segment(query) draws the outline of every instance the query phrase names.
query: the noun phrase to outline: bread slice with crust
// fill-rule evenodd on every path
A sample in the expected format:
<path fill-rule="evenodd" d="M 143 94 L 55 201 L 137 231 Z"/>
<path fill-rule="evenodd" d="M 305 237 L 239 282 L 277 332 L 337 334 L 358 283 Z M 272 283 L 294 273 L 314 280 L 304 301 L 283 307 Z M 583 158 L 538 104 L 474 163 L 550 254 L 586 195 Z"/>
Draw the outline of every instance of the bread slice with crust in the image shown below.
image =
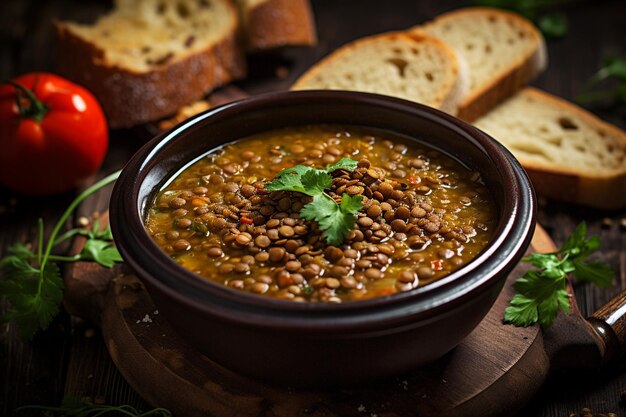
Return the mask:
<path fill-rule="evenodd" d="M 57 22 L 59 69 L 62 74 L 91 90 L 101 102 L 111 128 L 129 127 L 141 123 L 159 119 L 176 112 L 179 107 L 199 99 L 215 87 L 244 76 L 245 67 L 242 49 L 238 43 L 239 16 L 237 10 L 229 0 L 117 0 L 113 11 L 101 17 L 92 25 L 69 22 Z"/>
<path fill-rule="evenodd" d="M 466 94 L 466 74 L 462 63 L 445 43 L 433 37 L 423 34 L 412 34 L 400 32 L 392 32 L 366 37 L 346 44 L 320 61 L 299 77 L 291 88 L 292 90 L 323 89 L 361 91 L 394 96 L 421 103 L 443 110 L 452 114 L 456 113 L 458 100 Z"/>
<path fill-rule="evenodd" d="M 513 153 L 528 172 L 539 195 L 602 209 L 616 209 L 626 207 L 626 132 L 599 119 L 583 109 L 567 101 L 531 87 L 524 89 L 475 122 L 475 126 L 481 129 L 499 141 Z"/>
<path fill-rule="evenodd" d="M 545 42 L 541 34 L 533 24 L 518 14 L 496 9 L 476 7 L 461 9 L 440 15 L 432 21 L 411 29 L 414 31 L 427 33 L 444 41 L 458 53 L 468 65 L 469 73 L 469 90 L 460 102 L 458 116 L 467 121 L 471 121 L 482 115 L 536 77 L 547 66 L 547 56 Z"/>
<path fill-rule="evenodd" d="M 316 44 L 317 39 L 314 20 L 309 0 L 236 0 L 241 13 L 244 30 L 244 37 L 247 49 L 251 51 L 256 51 L 272 49 L 289 45 L 310 46 Z"/>

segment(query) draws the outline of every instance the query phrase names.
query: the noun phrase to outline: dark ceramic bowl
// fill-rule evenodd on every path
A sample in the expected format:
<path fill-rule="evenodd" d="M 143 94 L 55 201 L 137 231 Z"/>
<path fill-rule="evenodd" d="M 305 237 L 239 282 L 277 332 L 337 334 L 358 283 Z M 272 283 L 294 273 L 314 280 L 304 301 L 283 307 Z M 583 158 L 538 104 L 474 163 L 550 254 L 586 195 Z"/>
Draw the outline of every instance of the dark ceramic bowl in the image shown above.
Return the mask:
<path fill-rule="evenodd" d="M 209 358 L 237 372 L 270 381 L 302 385 L 351 383 L 401 373 L 434 360 L 454 348 L 484 317 L 496 299 L 508 274 L 517 263 L 529 244 L 534 228 L 535 207 L 534 194 L 526 174 L 509 152 L 485 134 L 462 121 L 429 107 L 394 98 L 362 93 L 330 91 L 304 91 L 269 94 L 226 105 L 198 115 L 149 142 L 130 160 L 116 184 L 110 204 L 111 223 L 116 243 L 124 259 L 144 283 L 158 308 L 180 334 Z M 143 225 L 147 205 L 167 180 L 184 166 L 217 146 L 257 133 L 286 126 L 322 123 L 353 125 L 386 130 L 432 146 L 456 158 L 472 169 L 480 172 L 494 198 L 498 213 L 497 229 L 490 245 L 465 267 L 434 283 L 403 293 L 368 300 L 342 303 L 297 303 L 249 294 L 210 282 L 179 266 L 153 242 Z"/>

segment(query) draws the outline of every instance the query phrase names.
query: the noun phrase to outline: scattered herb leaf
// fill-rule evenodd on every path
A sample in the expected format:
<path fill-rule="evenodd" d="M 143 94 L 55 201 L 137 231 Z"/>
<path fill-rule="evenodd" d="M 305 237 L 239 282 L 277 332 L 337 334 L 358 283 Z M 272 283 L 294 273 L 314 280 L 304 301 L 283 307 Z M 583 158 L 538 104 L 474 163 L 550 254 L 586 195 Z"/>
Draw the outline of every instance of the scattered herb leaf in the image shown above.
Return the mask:
<path fill-rule="evenodd" d="M 480 6 L 500 8 L 515 12 L 534 22 L 547 38 L 555 39 L 565 36 L 568 30 L 568 22 L 567 18 L 564 14 L 551 12 L 558 6 L 562 6 L 578 0 L 477 0 L 476 3 Z"/>
<path fill-rule="evenodd" d="M 626 104 L 626 55 L 619 57 L 610 57 L 606 59 L 603 67 L 592 76 L 586 84 L 581 92 L 575 97 L 575 101 L 581 104 L 585 104 L 598 101 L 608 101 Z M 611 88 L 602 90 L 594 90 L 597 86 L 605 80 L 608 81 L 614 81 L 615 85 Z"/>
<path fill-rule="evenodd" d="M 600 242 L 598 237 L 586 238 L 587 230 L 586 225 L 583 221 L 558 251 L 546 254 L 538 254 L 534 253 L 523 259 L 538 270 L 528 270 L 524 275 L 517 279 L 513 286 L 517 293 L 512 299 L 509 306 L 505 309 L 504 321 L 519 326 L 528 326 L 538 322 L 544 327 L 549 327 L 554 321 L 559 310 L 569 312 L 570 307 L 568 294 L 566 290 L 566 276 L 572 272 L 578 281 L 587 281 L 603 287 L 609 286 L 613 279 L 613 272 L 608 265 L 600 261 L 594 260 L 587 261 L 587 257 L 598 249 Z"/>
<path fill-rule="evenodd" d="M 105 267 L 112 267 L 115 262 L 122 262 L 121 256 L 113 244 L 110 227 L 100 231 L 100 223 L 96 221 L 91 230 L 73 229 L 59 236 L 61 229 L 77 206 L 89 196 L 117 179 L 119 171 L 101 180 L 85 190 L 71 203 L 58 220 L 47 241 L 44 246 L 44 227 L 42 218 L 38 222 L 38 235 L 37 254 L 21 243 L 16 243 L 9 248 L 9 255 L 0 260 L 0 269 L 5 277 L 0 283 L 0 292 L 9 302 L 11 307 L 1 319 L 2 322 L 12 321 L 16 323 L 22 338 L 29 339 L 40 329 L 46 329 L 58 312 L 63 295 L 63 282 L 59 266 L 56 262 L 74 262 L 82 260 L 92 260 Z M 61 242 L 75 235 L 84 235 L 88 239 L 81 253 L 71 257 L 52 255 L 52 249 Z"/>
<path fill-rule="evenodd" d="M 564 14 L 560 13 L 550 13 L 552 14 L 541 15 L 536 21 L 537 25 L 545 36 L 553 39 L 560 38 L 566 35 L 568 31 L 568 22 L 567 18 Z"/>
<path fill-rule="evenodd" d="M 349 158 L 343 158 L 335 164 L 329 165 L 324 170 L 300 165 L 282 170 L 277 174 L 276 178 L 266 185 L 265 189 L 269 191 L 290 191 L 299 192 L 310 196 L 314 199 L 304 206 L 300 213 L 304 219 L 316 221 L 322 230 L 325 238 L 328 243 L 336 246 L 340 245 L 345 237 L 356 222 L 356 216 L 362 205 L 362 196 L 343 194 L 340 205 L 324 191 L 332 186 L 331 172 L 341 169 L 352 172 L 357 166 L 357 162 Z"/>
<path fill-rule="evenodd" d="M 72 416 L 79 417 L 94 417 L 108 415 L 121 415 L 131 417 L 148 417 L 152 416 L 171 417 L 172 413 L 168 409 L 162 408 L 155 408 L 146 412 L 142 412 L 129 405 L 122 405 L 118 406 L 108 405 L 96 405 L 89 402 L 82 401 L 72 397 L 67 398 L 60 407 L 33 405 L 28 405 L 17 408 L 16 413 L 31 411 L 41 411 L 43 415 L 49 416 L 68 417 Z"/>

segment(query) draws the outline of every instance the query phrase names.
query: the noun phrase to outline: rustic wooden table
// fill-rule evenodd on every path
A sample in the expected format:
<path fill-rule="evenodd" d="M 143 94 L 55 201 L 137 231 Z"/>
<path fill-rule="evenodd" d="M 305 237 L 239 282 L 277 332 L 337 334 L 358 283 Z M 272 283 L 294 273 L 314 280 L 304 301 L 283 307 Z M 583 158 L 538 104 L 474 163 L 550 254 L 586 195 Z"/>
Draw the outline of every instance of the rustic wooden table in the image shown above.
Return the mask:
<path fill-rule="evenodd" d="M 0 326 L 0 415 L 11 415 L 17 406 L 27 404 L 57 405 L 67 396 L 91 398 L 95 401 L 116 404 L 127 403 L 146 410 L 149 406 L 126 383 L 113 364 L 97 329 L 91 324 L 62 313 L 45 332 L 38 334 L 32 342 L 21 342 L 13 325 Z M 472 3 L 452 0 L 392 1 L 384 3 L 372 0 L 313 0 L 320 42 L 316 48 L 290 50 L 268 55 L 250 57 L 250 78 L 237 85 L 250 94 L 283 89 L 310 64 L 345 42 L 369 34 L 409 27 L 429 19 L 440 13 Z M 571 100 L 608 55 L 626 54 L 626 3 L 622 0 L 607 1 L 575 1 L 561 7 L 569 22 L 569 31 L 564 38 L 548 42 L 550 62 L 548 70 L 532 84 Z M 55 53 L 52 20 L 56 18 L 90 21 L 111 6 L 108 2 L 80 0 L 28 1 L 6 0 L 0 3 L 0 77 L 4 79 L 32 70 L 55 70 Z M 584 285 L 576 287 L 576 295 L 583 314 L 588 315 L 626 287 L 626 232 L 619 222 L 626 217 L 626 211 L 604 212 L 541 200 L 538 218 L 559 246 L 580 221 L 587 221 L 590 231 L 602 238 L 600 258 L 608 262 L 616 272 L 617 279 L 611 288 L 602 289 Z M 588 406 L 595 414 L 612 412 L 623 416 L 626 410 L 619 397 L 626 388 L 626 375 L 623 361 L 612 368 L 593 373 L 557 375 L 550 378 L 534 399 L 520 414 L 526 416 L 568 416 Z M 0 257 L 6 255 L 8 246 L 15 242 L 33 242 L 36 235 L 36 220 L 40 215 L 46 222 L 48 232 L 56 219 L 75 195 L 69 193 L 49 198 L 33 198 L 17 195 L 0 187 Z M 138 147 L 148 139 L 144 130 L 112 131 L 110 149 L 99 177 L 120 168 Z M 589 107 L 596 115 L 626 129 L 626 105 Z M 78 216 L 106 210 L 109 194 L 104 192 L 83 205 Z M 0 312 L 7 310 L 6 302 L 1 300 Z"/>

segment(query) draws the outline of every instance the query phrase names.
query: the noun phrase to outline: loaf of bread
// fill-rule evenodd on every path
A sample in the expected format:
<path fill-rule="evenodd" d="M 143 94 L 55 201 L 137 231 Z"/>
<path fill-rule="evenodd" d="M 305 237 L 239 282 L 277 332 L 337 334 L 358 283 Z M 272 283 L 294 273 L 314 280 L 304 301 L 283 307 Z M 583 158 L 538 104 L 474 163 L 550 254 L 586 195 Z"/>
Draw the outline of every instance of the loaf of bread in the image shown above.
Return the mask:
<path fill-rule="evenodd" d="M 525 88 L 484 116 L 476 121 L 475 125 L 499 141 L 515 155 L 528 172 L 539 195 L 602 209 L 616 209 L 626 207 L 626 133 L 614 126 L 600 120 L 578 106 L 534 88 Z"/>
<path fill-rule="evenodd" d="M 421 103 L 443 110 L 452 114 L 456 113 L 458 101 L 466 94 L 466 72 L 463 67 L 463 63 L 457 59 L 456 54 L 443 42 L 433 37 L 420 33 L 413 34 L 396 32 L 365 37 L 349 43 L 327 56 L 303 74 L 292 86 L 292 90 L 322 89 L 362 91 L 394 96 Z"/>
<path fill-rule="evenodd" d="M 245 76 L 245 66 L 242 48 L 238 43 L 239 17 L 237 10 L 230 0 L 181 0 L 171 1 L 149 0 L 116 0 L 114 10 L 98 19 L 93 25 L 87 25 L 69 22 L 57 22 L 59 61 L 59 71 L 67 77 L 91 90 L 101 102 L 111 128 L 129 127 L 141 123 L 159 119 L 176 112 L 178 108 L 201 98 L 215 87 Z"/>
<path fill-rule="evenodd" d="M 310 5 L 308 0 L 236 0 L 241 12 L 244 29 L 244 36 L 247 49 L 251 51 L 267 50 L 290 45 L 314 45 L 317 40 L 314 20 Z"/>
<path fill-rule="evenodd" d="M 547 57 L 545 43 L 541 34 L 529 21 L 517 14 L 490 8 L 466 8 L 453 11 L 439 16 L 430 22 L 411 29 L 414 31 L 427 33 L 444 41 L 460 55 L 467 64 L 469 72 L 469 88 L 459 105 L 458 117 L 468 121 L 474 120 L 489 110 L 533 79 L 547 64 Z"/>

